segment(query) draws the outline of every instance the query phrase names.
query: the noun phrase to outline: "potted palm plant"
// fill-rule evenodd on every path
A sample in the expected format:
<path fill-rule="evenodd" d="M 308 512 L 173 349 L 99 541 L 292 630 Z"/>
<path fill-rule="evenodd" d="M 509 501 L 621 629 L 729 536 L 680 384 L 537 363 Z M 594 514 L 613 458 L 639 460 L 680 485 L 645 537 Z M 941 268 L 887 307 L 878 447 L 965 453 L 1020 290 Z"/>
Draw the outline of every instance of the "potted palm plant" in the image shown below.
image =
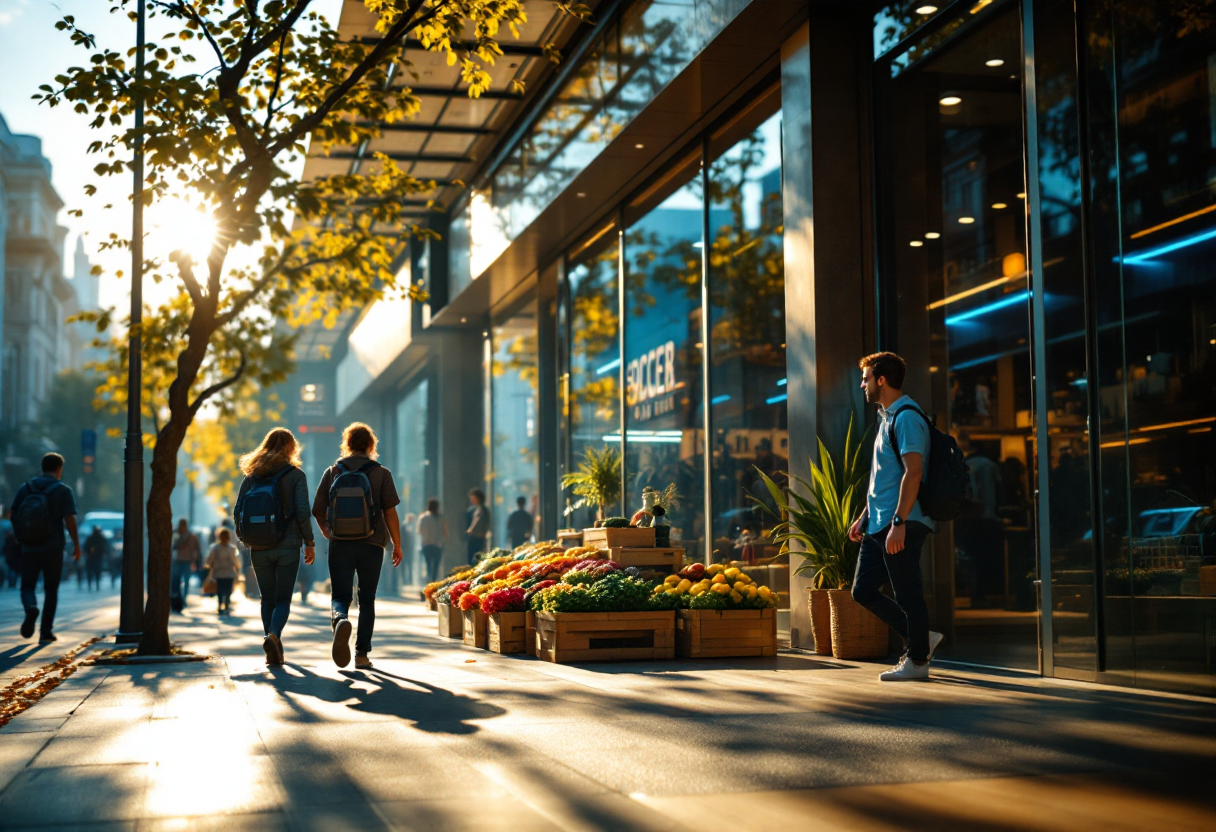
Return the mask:
<path fill-rule="evenodd" d="M 583 461 L 579 463 L 577 471 L 562 475 L 562 485 L 581 498 L 566 508 L 566 516 L 586 505 L 595 505 L 597 509 L 597 521 L 602 522 L 605 518 L 606 508 L 617 503 L 621 496 L 621 452 L 614 448 L 606 447 L 598 451 L 591 446 L 585 450 Z"/>
<path fill-rule="evenodd" d="M 851 418 L 838 465 L 822 440 L 818 440 L 819 462 L 809 461 L 810 481 L 791 475 L 790 480 L 802 488 L 785 491 L 766 475 L 760 474 L 777 508 L 779 523 L 773 528 L 773 541 L 781 544 L 782 553 L 792 552 L 803 559 L 795 574 L 811 576 L 812 584 L 808 600 L 816 652 L 842 658 L 860 658 L 885 655 L 888 639 L 886 625 L 853 600 L 850 592 L 860 545 L 849 539 L 848 532 L 865 499 L 865 486 L 868 470 L 863 464 L 862 448 L 866 434 L 855 436 L 854 423 Z M 777 516 L 771 507 L 762 504 L 766 511 Z"/>

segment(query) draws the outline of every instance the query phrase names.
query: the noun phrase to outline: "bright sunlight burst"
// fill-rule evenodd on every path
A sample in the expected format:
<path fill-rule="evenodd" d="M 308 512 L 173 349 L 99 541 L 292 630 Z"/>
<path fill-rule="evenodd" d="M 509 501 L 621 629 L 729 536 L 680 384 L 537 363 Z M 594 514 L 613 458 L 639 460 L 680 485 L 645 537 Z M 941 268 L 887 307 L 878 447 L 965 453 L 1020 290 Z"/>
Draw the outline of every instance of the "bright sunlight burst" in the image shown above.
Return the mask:
<path fill-rule="evenodd" d="M 201 264 L 205 262 L 212 246 L 216 230 L 213 218 L 204 206 L 194 204 L 182 197 L 173 196 L 154 204 L 146 213 L 147 253 L 166 258 L 175 251 L 181 251 L 189 255 L 194 263 Z"/>

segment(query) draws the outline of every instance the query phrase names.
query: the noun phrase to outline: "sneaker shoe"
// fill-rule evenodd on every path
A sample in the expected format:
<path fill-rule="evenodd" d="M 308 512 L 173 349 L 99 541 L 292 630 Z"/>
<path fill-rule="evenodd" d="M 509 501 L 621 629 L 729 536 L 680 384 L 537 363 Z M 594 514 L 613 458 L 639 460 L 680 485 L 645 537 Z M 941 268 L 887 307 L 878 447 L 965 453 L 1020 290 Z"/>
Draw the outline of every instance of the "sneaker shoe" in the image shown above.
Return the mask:
<path fill-rule="evenodd" d="M 358 669 L 369 669 L 373 667 L 373 665 L 369 657 L 365 655 L 356 655 L 355 660 L 355 667 Z"/>
<path fill-rule="evenodd" d="M 58 640 L 56 636 L 52 633 L 45 633 L 40 635 L 39 640 L 40 643 L 47 643 L 54 642 Z"/>
<path fill-rule="evenodd" d="M 23 638 L 31 638 L 34 633 L 35 625 L 39 612 L 37 607 L 27 608 L 24 620 L 21 626 L 20 633 Z"/>
<path fill-rule="evenodd" d="M 928 658 L 930 661 L 933 659 L 936 649 L 944 640 L 944 634 L 934 631 L 930 631 L 929 636 L 929 651 Z"/>
<path fill-rule="evenodd" d="M 351 652 L 350 641 L 353 627 L 348 619 L 339 619 L 334 626 L 334 634 L 331 653 L 334 663 L 341 668 L 347 667 L 351 660 Z"/>
<path fill-rule="evenodd" d="M 898 666 L 879 675 L 879 680 L 883 682 L 912 681 L 927 681 L 929 677 L 929 662 L 918 665 L 909 659 L 905 659 Z"/>
<path fill-rule="evenodd" d="M 268 666 L 281 666 L 283 663 L 282 651 L 277 639 L 273 634 L 267 634 L 264 639 L 263 643 L 263 647 L 266 657 L 266 662 Z"/>

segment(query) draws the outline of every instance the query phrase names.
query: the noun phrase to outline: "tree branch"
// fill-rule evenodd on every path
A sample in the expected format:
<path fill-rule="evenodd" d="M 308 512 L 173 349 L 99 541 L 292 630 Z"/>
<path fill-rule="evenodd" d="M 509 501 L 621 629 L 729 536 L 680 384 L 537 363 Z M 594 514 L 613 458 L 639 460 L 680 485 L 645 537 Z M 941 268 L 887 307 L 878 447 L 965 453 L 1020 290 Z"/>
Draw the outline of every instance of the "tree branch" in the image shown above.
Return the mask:
<path fill-rule="evenodd" d="M 243 375 L 246 367 L 246 353 L 243 349 L 239 351 L 240 360 L 237 368 L 233 375 L 203 390 L 188 407 L 191 420 L 205 401 L 216 394 L 239 381 Z"/>
<path fill-rule="evenodd" d="M 227 65 L 222 51 L 207 27 L 206 21 L 201 17 L 193 7 L 187 6 L 184 0 L 179 0 L 174 4 L 163 2 L 159 0 L 150 0 L 152 5 L 175 11 L 193 22 L 200 28 L 217 57 L 222 69 L 227 69 Z"/>
<path fill-rule="evenodd" d="M 274 114 L 274 102 L 279 92 L 281 81 L 284 57 L 284 47 L 287 30 L 284 30 L 279 40 L 278 55 L 273 86 L 267 104 L 267 112 L 265 122 L 263 126 L 263 137 L 268 136 L 269 130 Z"/>
<path fill-rule="evenodd" d="M 193 264 L 188 254 L 180 254 L 174 261 L 181 279 L 192 300 L 196 306 L 202 303 L 203 299 L 201 287 L 193 273 Z"/>

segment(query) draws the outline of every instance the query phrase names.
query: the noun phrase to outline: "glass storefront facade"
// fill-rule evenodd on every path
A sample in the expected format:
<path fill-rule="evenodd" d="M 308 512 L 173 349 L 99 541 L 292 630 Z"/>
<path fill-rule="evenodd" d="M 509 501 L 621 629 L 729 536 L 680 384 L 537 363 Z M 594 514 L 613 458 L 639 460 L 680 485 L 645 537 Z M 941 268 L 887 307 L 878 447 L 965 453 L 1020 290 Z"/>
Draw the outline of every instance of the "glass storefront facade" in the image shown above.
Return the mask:
<path fill-rule="evenodd" d="M 493 524 L 493 539 L 496 545 L 508 545 L 508 517 L 518 508 L 517 501 L 523 497 L 525 510 L 535 517 L 538 511 L 539 493 L 538 471 L 539 445 L 537 398 L 538 377 L 537 308 L 536 298 L 532 298 L 494 324 L 491 333 L 492 355 L 490 373 L 491 412 L 490 427 L 490 463 L 488 496 Z"/>

